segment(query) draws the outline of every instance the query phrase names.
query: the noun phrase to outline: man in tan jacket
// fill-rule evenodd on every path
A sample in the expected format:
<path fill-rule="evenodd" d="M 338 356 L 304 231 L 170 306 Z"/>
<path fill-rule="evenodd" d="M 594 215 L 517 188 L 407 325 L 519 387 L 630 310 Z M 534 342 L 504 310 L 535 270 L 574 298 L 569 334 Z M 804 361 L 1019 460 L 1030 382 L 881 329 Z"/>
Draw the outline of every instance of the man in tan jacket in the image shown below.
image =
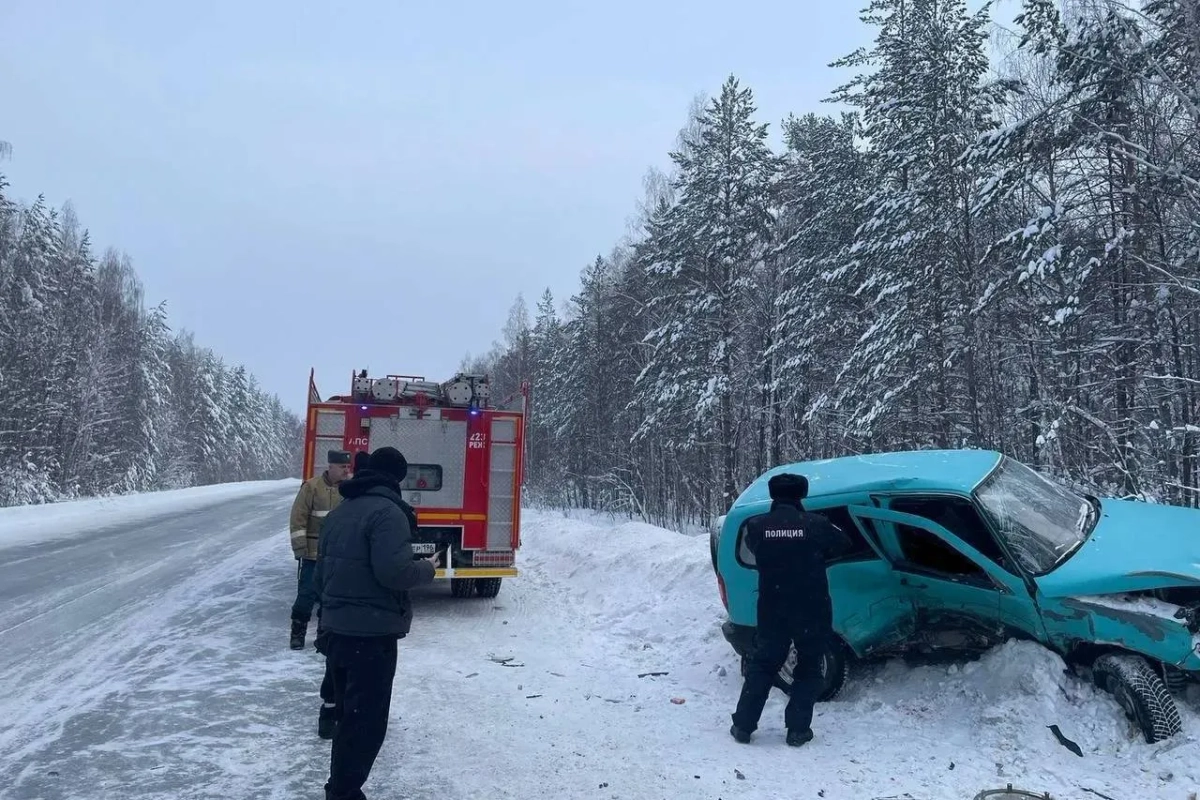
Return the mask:
<path fill-rule="evenodd" d="M 319 596 L 313 581 L 313 574 L 316 563 L 321 525 L 324 517 L 342 501 L 337 486 L 349 476 L 351 457 L 347 451 L 331 450 L 327 453 L 328 467 L 323 473 L 303 483 L 293 504 L 290 516 L 290 541 L 294 556 L 298 562 L 297 593 L 291 612 L 291 649 L 302 650 L 308 625 Z"/>

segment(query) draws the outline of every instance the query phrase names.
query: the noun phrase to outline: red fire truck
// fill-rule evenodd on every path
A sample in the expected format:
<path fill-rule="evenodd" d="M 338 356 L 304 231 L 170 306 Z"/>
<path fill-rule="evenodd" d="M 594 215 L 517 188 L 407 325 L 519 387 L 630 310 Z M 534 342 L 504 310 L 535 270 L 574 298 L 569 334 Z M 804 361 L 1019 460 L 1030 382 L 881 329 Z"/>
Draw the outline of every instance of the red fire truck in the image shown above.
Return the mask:
<path fill-rule="evenodd" d="M 436 579 L 449 580 L 454 597 L 496 597 L 504 577 L 516 577 L 515 555 L 520 543 L 520 504 L 523 479 L 524 436 L 529 386 L 498 404 L 492 404 L 488 375 L 460 374 L 441 384 L 418 376 L 392 375 L 371 379 L 365 370 L 351 375 L 350 393 L 320 399 L 313 369 L 310 373 L 303 472 L 305 481 L 327 468 L 327 451 L 338 448 L 353 453 L 392 445 L 402 452 L 410 465 L 401 489 L 405 500 L 415 508 L 419 524 L 412 541 L 415 557 L 425 557 L 438 550 L 444 553 Z"/>

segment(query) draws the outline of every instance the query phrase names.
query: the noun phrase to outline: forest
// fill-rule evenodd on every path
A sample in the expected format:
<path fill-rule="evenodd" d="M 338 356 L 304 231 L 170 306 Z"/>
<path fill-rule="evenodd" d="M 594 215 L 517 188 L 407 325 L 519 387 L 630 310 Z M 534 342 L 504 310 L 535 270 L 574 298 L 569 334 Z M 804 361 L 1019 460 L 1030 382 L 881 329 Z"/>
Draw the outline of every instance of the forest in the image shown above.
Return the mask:
<path fill-rule="evenodd" d="M 994 448 L 1072 484 L 1107 495 L 1200 506 L 1200 4 L 1186 0 L 1149 0 L 1134 7 L 1111 0 L 1024 0 L 1010 21 L 971 11 L 963 0 L 874 0 L 861 16 L 875 43 L 830 65 L 845 81 L 830 97 L 839 113 L 788 116 L 774 149 L 750 88 L 731 75 L 714 98 L 697 103 L 682 128 L 668 172 L 649 171 L 631 233 L 582 269 L 579 291 L 566 302 L 545 292 L 531 312 L 520 296 L 500 341 L 463 365 L 493 370 L 501 397 L 528 378 L 532 387 L 527 476 L 531 502 L 623 512 L 673 527 L 709 523 L 760 472 L 777 463 L 899 449 Z"/>
<path fill-rule="evenodd" d="M 177 488 L 233 481 L 298 477 L 302 438 L 302 422 L 275 397 L 264 392 L 244 367 L 228 365 L 186 331 L 172 332 L 164 305 L 146 307 L 142 286 L 129 258 L 110 248 L 99 256 L 69 205 L 60 211 L 48 207 L 41 195 L 30 207 L 19 207 L 6 193 L 9 184 L 0 174 L 0 506 L 42 503 L 80 497 Z M 11 154 L 11 148 L 0 142 L 0 155 Z"/>

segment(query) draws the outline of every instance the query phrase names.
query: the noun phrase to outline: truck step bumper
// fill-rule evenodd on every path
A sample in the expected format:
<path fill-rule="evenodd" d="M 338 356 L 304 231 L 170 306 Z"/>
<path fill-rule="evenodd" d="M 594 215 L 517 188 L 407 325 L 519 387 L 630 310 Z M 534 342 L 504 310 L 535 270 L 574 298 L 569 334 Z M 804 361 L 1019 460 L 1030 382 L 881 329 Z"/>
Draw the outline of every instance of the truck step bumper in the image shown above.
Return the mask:
<path fill-rule="evenodd" d="M 451 575 L 445 568 L 438 568 L 435 573 L 435 580 L 439 580 L 451 578 L 460 579 L 489 578 L 518 577 L 518 570 L 514 567 L 465 567 L 454 569 Z"/>

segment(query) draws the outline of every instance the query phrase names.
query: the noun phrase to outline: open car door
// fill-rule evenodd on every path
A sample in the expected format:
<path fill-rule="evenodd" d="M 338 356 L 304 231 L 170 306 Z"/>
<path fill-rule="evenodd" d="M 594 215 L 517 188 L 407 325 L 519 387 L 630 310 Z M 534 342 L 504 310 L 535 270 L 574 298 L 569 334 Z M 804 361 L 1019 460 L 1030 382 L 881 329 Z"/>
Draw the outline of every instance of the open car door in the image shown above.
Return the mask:
<path fill-rule="evenodd" d="M 905 641 L 916 628 L 916 611 L 912 601 L 906 594 L 891 564 L 870 537 L 863 535 L 870 549 L 831 561 L 827 566 L 834 630 L 858 656 L 862 657 Z M 757 576 L 750 570 L 757 571 L 756 559 L 745 541 L 744 523 L 737 536 L 736 574 L 725 576 L 731 588 L 736 580 L 739 586 L 745 587 L 746 575 L 753 575 L 753 591 L 745 593 L 752 599 L 743 617 L 750 615 L 757 621 Z M 862 526 L 857 520 L 850 520 L 861 532 Z M 823 508 L 813 508 L 812 513 L 823 514 Z"/>
<path fill-rule="evenodd" d="M 1022 578 L 1007 571 L 939 524 L 917 515 L 865 506 L 850 506 L 848 511 L 888 556 L 905 592 L 912 599 L 921 620 L 935 623 L 942 620 L 952 623 L 955 618 L 995 628 L 1005 626 L 1040 641 L 1046 640 L 1040 614 Z M 894 528 L 894 542 L 884 541 L 871 521 L 890 523 Z"/>
<path fill-rule="evenodd" d="M 832 605 L 834 629 L 860 658 L 902 643 L 913 634 L 917 626 L 917 612 L 913 602 L 900 583 L 900 578 L 878 544 L 858 519 L 850 519 L 870 548 L 870 552 L 832 561 L 827 568 Z"/>

